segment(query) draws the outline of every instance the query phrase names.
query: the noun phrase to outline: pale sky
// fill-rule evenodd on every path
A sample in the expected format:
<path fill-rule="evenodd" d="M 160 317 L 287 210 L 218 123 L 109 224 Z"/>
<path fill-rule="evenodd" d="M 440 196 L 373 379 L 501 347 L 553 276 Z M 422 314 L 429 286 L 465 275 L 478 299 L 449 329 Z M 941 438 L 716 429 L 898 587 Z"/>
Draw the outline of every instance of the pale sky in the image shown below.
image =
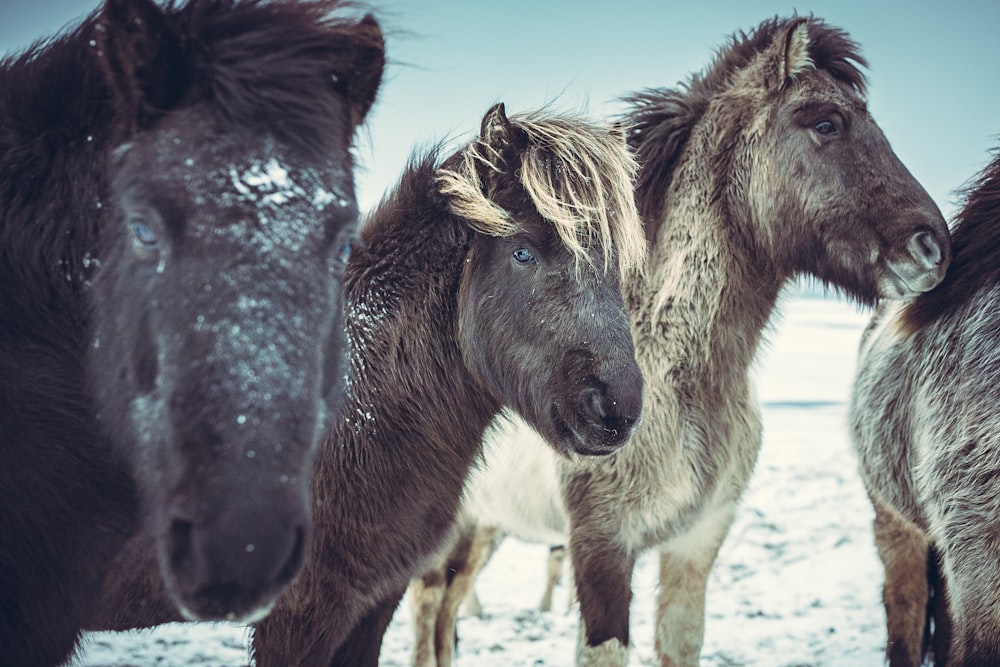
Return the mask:
<path fill-rule="evenodd" d="M 748 30 L 770 16 L 810 13 L 844 29 L 860 44 L 870 64 L 870 109 L 899 156 L 949 216 L 955 211 L 953 192 L 987 163 L 989 149 L 1000 144 L 1000 3 L 996 0 L 956 0 L 948 3 L 880 2 L 873 0 L 822 0 L 799 4 L 768 0 L 659 1 L 641 0 L 570 1 L 384 0 L 368 3 L 387 32 L 389 64 L 379 98 L 359 147 L 358 195 L 362 210 L 371 206 L 394 184 L 412 148 L 449 138 L 466 139 L 473 134 L 484 111 L 495 101 L 505 101 L 509 112 L 525 111 L 553 102 L 557 109 L 587 112 L 599 120 L 620 112 L 619 97 L 645 87 L 672 86 L 708 64 L 715 50 L 735 30 Z M 78 18 L 97 6 L 96 0 L 7 0 L 0 8 L 0 52 L 14 51 Z"/>

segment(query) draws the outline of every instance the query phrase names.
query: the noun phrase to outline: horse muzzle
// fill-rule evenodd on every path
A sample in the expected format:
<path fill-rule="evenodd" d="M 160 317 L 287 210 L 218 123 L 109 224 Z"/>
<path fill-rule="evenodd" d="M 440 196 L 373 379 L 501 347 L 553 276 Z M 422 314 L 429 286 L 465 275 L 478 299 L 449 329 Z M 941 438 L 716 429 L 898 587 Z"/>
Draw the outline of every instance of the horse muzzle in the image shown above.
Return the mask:
<path fill-rule="evenodd" d="M 891 259 L 886 262 L 887 274 L 880 283 L 880 291 L 885 298 L 909 298 L 933 289 L 943 280 L 950 262 L 951 248 L 949 238 L 939 239 L 931 232 L 923 231 L 914 234 L 908 239 L 903 256 L 899 259 Z"/>
<path fill-rule="evenodd" d="M 267 494 L 267 502 L 233 502 L 210 518 L 198 518 L 178 508 L 169 515 L 167 531 L 160 536 L 158 547 L 164 580 L 181 615 L 188 620 L 221 620 L 249 623 L 262 619 L 269 613 L 277 597 L 297 575 L 304 563 L 310 536 L 310 507 L 307 494 L 291 489 L 285 495 Z"/>

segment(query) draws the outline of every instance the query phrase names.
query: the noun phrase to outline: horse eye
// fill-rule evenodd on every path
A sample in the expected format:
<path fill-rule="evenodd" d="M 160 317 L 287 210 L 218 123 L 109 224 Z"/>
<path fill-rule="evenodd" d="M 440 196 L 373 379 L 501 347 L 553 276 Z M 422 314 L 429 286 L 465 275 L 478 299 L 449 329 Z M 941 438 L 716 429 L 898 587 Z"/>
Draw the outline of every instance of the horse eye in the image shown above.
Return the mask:
<path fill-rule="evenodd" d="M 143 222 L 136 222 L 132 224 L 132 230 L 135 242 L 140 247 L 147 250 L 159 244 L 159 239 L 154 229 L 149 225 Z"/>
<path fill-rule="evenodd" d="M 352 242 L 348 240 L 343 242 L 340 246 L 335 256 L 335 262 L 339 265 L 346 265 L 350 258 L 352 250 Z"/>
<path fill-rule="evenodd" d="M 814 128 L 816 132 L 822 135 L 831 135 L 836 134 L 837 130 L 836 125 L 832 122 L 828 120 L 822 120 L 815 124 Z"/>
<path fill-rule="evenodd" d="M 522 247 L 517 249 L 513 252 L 513 256 L 516 261 L 521 264 L 526 264 L 534 261 L 535 259 L 532 253 L 525 248 Z"/>

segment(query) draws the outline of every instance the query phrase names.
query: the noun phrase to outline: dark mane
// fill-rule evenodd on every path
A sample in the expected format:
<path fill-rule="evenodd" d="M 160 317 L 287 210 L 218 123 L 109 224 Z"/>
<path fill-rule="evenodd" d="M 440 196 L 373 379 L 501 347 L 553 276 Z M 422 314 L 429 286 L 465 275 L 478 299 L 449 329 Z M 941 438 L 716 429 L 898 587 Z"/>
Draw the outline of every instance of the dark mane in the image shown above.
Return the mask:
<path fill-rule="evenodd" d="M 101 207 L 104 170 L 86 167 L 104 163 L 108 151 L 168 112 L 203 103 L 219 120 L 220 126 L 266 130 L 310 157 L 324 157 L 336 149 L 335 141 L 350 141 L 355 125 L 375 100 L 368 94 L 378 86 L 364 77 L 380 75 L 385 52 L 377 24 L 368 16 L 362 22 L 335 13 L 346 5 L 338 0 L 315 0 L 297 3 L 271 3 L 260 0 L 196 0 L 179 8 L 170 2 L 164 14 L 177 43 L 159 47 L 169 52 L 142 56 L 170 62 L 170 71 L 161 72 L 162 90 L 157 91 L 158 108 L 144 108 L 139 115 L 111 111 L 124 103 L 113 94 L 108 78 L 127 74 L 103 71 L 97 49 L 110 48 L 101 9 L 92 13 L 74 30 L 53 38 L 39 41 L 21 53 L 5 56 L 0 65 L 0 166 L 8 176 L 0 184 L 0 204 L 8 228 L 0 228 L 2 254 L 44 255 L 38 265 L 45 272 L 63 272 L 68 285 L 84 280 L 85 249 L 95 242 L 100 211 L 80 216 L 81 207 Z M 27 193 L 37 192 L 43 183 L 60 192 L 72 190 L 71 196 L 51 198 L 41 216 L 38 203 L 24 200 Z M 23 215 L 48 220 L 48 224 L 9 223 Z M 333 111 L 339 108 L 349 108 L 353 118 Z M 130 54 L 121 54 L 120 62 L 130 62 Z"/>
<path fill-rule="evenodd" d="M 963 188 L 964 204 L 956 219 L 952 232 L 953 258 L 945 278 L 938 287 L 917 297 L 905 311 L 905 324 L 907 329 L 915 331 L 962 306 L 977 291 L 1000 283 L 1000 148 L 997 148 L 991 162 L 974 180 Z"/>
<path fill-rule="evenodd" d="M 354 128 L 330 112 L 339 97 L 352 99 L 351 88 L 362 83 L 352 80 L 360 62 L 381 61 L 384 57 L 380 33 L 371 18 L 359 23 L 334 16 L 332 12 L 345 6 L 338 0 L 316 0 L 311 2 L 270 4 L 261 0 L 204 0 L 191 3 L 175 14 L 178 28 L 186 43 L 186 54 L 191 80 L 183 103 L 210 101 L 228 123 L 255 128 L 277 128 L 284 142 L 322 154 L 329 148 L 322 137 L 350 136 Z M 360 106 L 365 112 L 372 100 Z M 339 63 L 331 69 L 330 62 Z"/>
<path fill-rule="evenodd" d="M 816 67 L 829 73 L 864 96 L 866 89 L 866 77 L 859 67 L 866 67 L 868 62 L 861 56 L 859 46 L 842 30 L 813 17 L 802 19 L 794 16 L 790 18 L 774 18 L 766 20 L 748 33 L 740 31 L 731 36 L 727 44 L 718 50 L 711 64 L 674 88 L 649 88 L 625 97 L 624 101 L 633 107 L 623 117 L 624 124 L 630 128 L 628 140 L 636 154 L 640 167 L 636 190 L 636 199 L 639 212 L 646 224 L 648 238 L 654 238 L 663 213 L 663 198 L 674 169 L 695 124 L 700 120 L 712 99 L 732 85 L 735 74 L 750 64 L 756 56 L 768 47 L 776 36 L 796 22 L 806 20 L 809 32 L 809 55 Z"/>
<path fill-rule="evenodd" d="M 362 241 L 367 243 L 367 238 L 373 236 L 371 229 L 388 224 L 401 224 L 400 232 L 408 236 L 405 231 L 414 226 L 408 222 L 414 215 L 452 218 L 449 211 L 447 198 L 439 193 L 436 184 L 436 173 L 445 161 L 442 157 L 443 145 L 438 144 L 428 147 L 412 151 L 395 186 L 387 190 L 380 201 L 365 217 L 362 224 Z M 380 232 L 380 236 L 390 236 L 384 232 Z M 451 161 L 456 159 L 453 155 Z"/>

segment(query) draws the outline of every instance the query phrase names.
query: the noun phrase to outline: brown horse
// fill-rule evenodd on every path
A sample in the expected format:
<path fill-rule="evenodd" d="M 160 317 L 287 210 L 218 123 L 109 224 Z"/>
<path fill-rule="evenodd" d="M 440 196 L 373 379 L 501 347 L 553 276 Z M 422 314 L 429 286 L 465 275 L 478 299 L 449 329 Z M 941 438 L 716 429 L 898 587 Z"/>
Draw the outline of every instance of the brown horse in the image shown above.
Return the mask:
<path fill-rule="evenodd" d="M 761 443 L 761 424 L 749 371 L 782 287 L 797 275 L 810 274 L 866 305 L 881 297 L 910 297 L 938 285 L 950 259 L 947 227 L 936 205 L 896 157 L 866 108 L 862 56 L 844 32 L 812 17 L 766 20 L 748 34 L 738 32 L 705 70 L 677 89 L 648 90 L 633 96 L 625 122 L 641 165 L 636 194 L 651 251 L 646 274 L 624 284 L 645 385 L 643 417 L 630 446 L 601 461 L 559 462 L 570 533 L 569 545 L 582 621 L 577 665 L 625 665 L 628 659 L 631 577 L 638 554 L 655 547 L 661 554 L 655 644 L 661 665 L 697 666 L 703 638 L 706 580 L 751 475 Z"/>
<path fill-rule="evenodd" d="M 966 192 L 966 199 L 953 228 L 954 262 L 940 287 L 905 304 L 882 303 L 863 337 L 851 406 L 852 433 L 864 480 L 876 507 L 875 538 L 886 572 L 884 596 L 888 626 L 887 656 L 892 667 L 917 666 L 924 662 L 925 630 L 933 626 L 933 664 L 983 667 L 1000 664 L 1000 559 L 996 546 L 1000 529 L 1000 494 L 996 482 L 1000 467 L 1000 185 L 1000 156 L 999 152 Z M 935 579 L 939 564 L 946 597 Z"/>
<path fill-rule="evenodd" d="M 187 619 L 259 619 L 302 567 L 311 531 L 308 472 L 325 430 L 346 394 L 343 379 L 347 351 L 343 307 L 344 247 L 359 231 L 351 148 L 355 132 L 376 97 L 384 62 L 382 35 L 374 19 L 339 15 L 334 1 L 196 0 L 159 5 L 151 0 L 107 0 L 77 26 L 0 60 L 0 663 L 10 667 L 54 665 L 65 661 L 91 612 L 110 563 L 132 535 L 150 533 L 170 599 Z"/>
<path fill-rule="evenodd" d="M 484 116 L 480 138 L 443 160 L 434 152 L 414 162 L 368 220 L 347 268 L 348 337 L 352 350 L 348 400 L 316 462 L 313 485 L 316 538 L 306 569 L 268 618 L 256 626 L 253 646 L 258 666 L 376 665 L 383 633 L 410 579 L 452 529 L 466 476 L 480 453 L 483 431 L 504 405 L 514 410 L 562 453 L 609 454 L 625 444 L 639 415 L 643 387 L 620 283 L 637 272 L 645 255 L 643 233 L 633 199 L 635 165 L 621 133 L 569 117 L 538 114 L 508 119 L 501 104 Z M 151 571 L 147 546 L 138 543 L 107 583 L 104 611 L 91 627 L 118 629 L 171 620 Z"/>

